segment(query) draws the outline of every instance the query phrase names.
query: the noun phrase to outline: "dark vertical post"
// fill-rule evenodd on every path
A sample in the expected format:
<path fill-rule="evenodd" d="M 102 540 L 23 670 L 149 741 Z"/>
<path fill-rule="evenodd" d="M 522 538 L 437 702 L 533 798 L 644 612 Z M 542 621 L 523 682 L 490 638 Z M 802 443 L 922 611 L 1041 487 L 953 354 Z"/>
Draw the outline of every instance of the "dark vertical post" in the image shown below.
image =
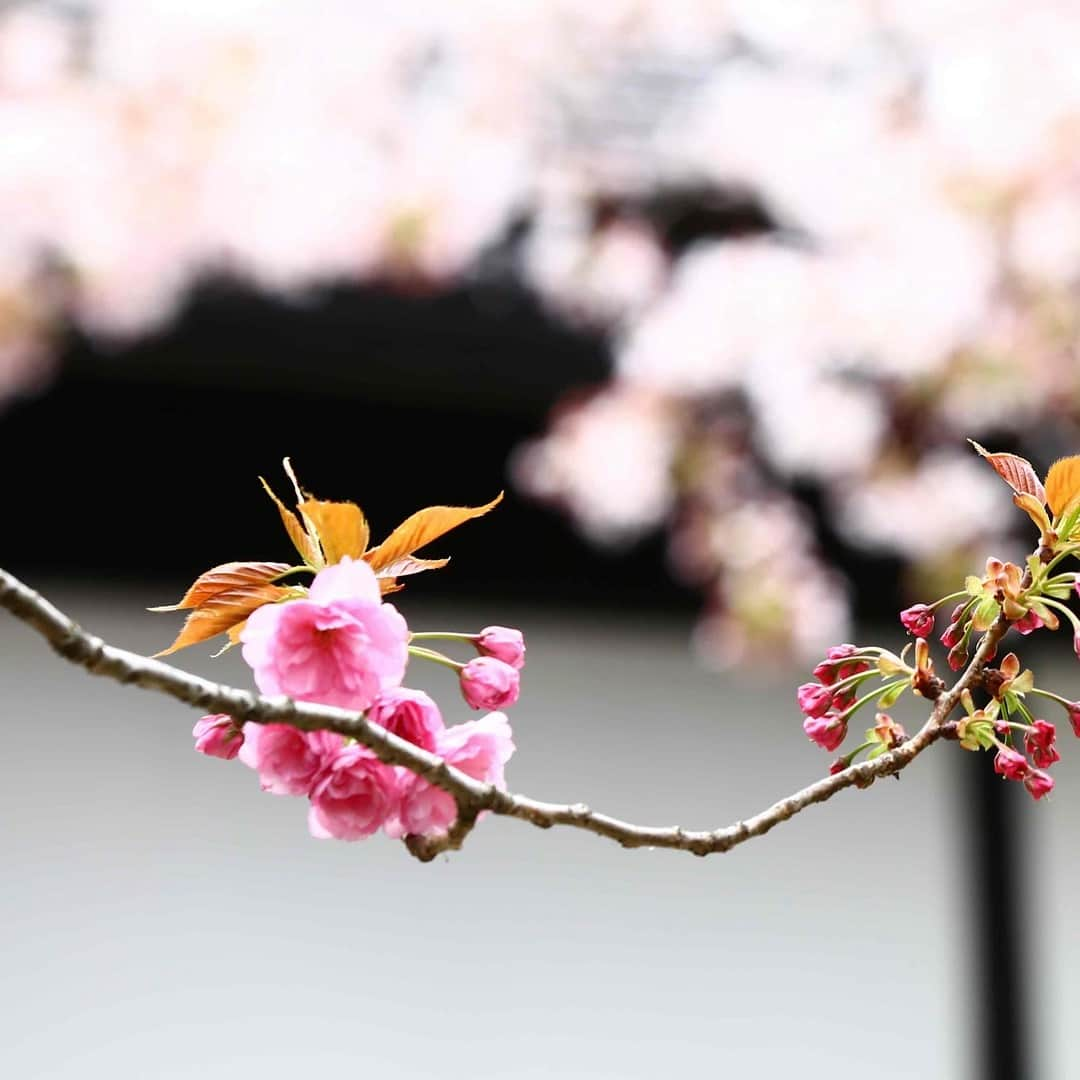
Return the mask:
<path fill-rule="evenodd" d="M 964 813 L 970 856 L 972 978 L 976 981 L 973 1002 L 977 1012 L 975 1059 L 978 1069 L 975 1075 L 986 1080 L 1033 1080 L 1034 1072 L 1031 1050 L 1029 982 L 1024 957 L 1025 902 L 1020 807 L 1019 800 L 1026 795 L 1018 784 L 1004 781 L 993 771 L 988 753 L 963 754 L 964 783 L 960 786 L 966 798 L 968 812 Z"/>

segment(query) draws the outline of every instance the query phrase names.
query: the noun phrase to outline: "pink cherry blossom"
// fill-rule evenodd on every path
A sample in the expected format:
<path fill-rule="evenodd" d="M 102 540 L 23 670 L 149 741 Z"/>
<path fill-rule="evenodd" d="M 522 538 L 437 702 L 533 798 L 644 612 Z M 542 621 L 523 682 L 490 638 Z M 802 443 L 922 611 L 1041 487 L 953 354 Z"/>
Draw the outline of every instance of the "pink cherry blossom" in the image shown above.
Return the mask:
<path fill-rule="evenodd" d="M 206 755 L 231 760 L 237 756 L 245 740 L 245 736 L 231 716 L 224 714 L 206 715 L 196 722 L 192 733 L 195 738 L 195 750 Z"/>
<path fill-rule="evenodd" d="M 445 729 L 439 739 L 436 751 L 448 763 L 471 777 L 499 788 L 505 788 L 504 768 L 515 748 L 509 723 L 504 713 L 492 712 L 481 718 Z M 406 770 L 399 770 L 401 787 L 398 817 L 387 824 L 387 833 L 397 838 L 408 834 L 427 835 L 446 831 L 456 818 L 456 805 L 449 794 Z"/>
<path fill-rule="evenodd" d="M 837 749 L 843 741 L 847 733 L 847 725 L 834 716 L 808 717 L 804 720 L 803 727 L 804 731 L 811 740 L 824 749 L 831 752 Z"/>
<path fill-rule="evenodd" d="M 361 840 L 376 832 L 397 812 L 398 796 L 398 780 L 394 768 L 383 764 L 365 747 L 354 745 L 341 748 L 328 763 L 311 791 L 311 807 L 309 813 L 309 830 L 314 837 L 324 839 Z"/>
<path fill-rule="evenodd" d="M 381 602 L 377 579 L 368 564 L 347 558 L 321 571 L 312 584 L 307 598 L 262 606 L 249 617 L 241 636 L 244 658 L 252 668 L 259 690 L 265 694 L 286 694 L 292 698 L 359 710 L 368 708 L 379 691 L 400 684 L 407 661 L 408 626 L 394 606 Z"/>
<path fill-rule="evenodd" d="M 368 719 L 406 740 L 426 750 L 434 751 L 437 740 L 445 729 L 439 706 L 425 692 L 401 687 L 395 687 L 379 693 L 368 712 Z"/>
<path fill-rule="evenodd" d="M 481 656 L 464 665 L 460 673 L 460 687 L 467 703 L 475 709 L 500 709 L 513 704 L 518 700 L 520 688 L 520 676 L 517 670 L 509 664 L 494 657 Z"/>
<path fill-rule="evenodd" d="M 258 772 L 262 789 L 274 794 L 300 796 L 308 794 L 320 773 L 343 745 L 342 736 L 326 731 L 304 732 L 285 724 L 261 725 L 247 722 L 244 726 L 244 742 L 239 754 L 241 761 Z"/>
<path fill-rule="evenodd" d="M 475 639 L 475 645 L 482 654 L 496 658 L 519 670 L 524 667 L 526 650 L 523 635 L 520 630 L 499 626 L 489 626 L 481 631 Z"/>

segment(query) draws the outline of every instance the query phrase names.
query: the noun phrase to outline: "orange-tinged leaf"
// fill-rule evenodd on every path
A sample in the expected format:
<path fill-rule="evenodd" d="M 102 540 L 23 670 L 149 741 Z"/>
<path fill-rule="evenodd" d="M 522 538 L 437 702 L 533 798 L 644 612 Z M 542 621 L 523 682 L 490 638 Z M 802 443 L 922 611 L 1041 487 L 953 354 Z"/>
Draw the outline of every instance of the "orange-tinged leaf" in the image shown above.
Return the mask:
<path fill-rule="evenodd" d="M 377 572 L 406 557 L 465 522 L 488 513 L 503 499 L 502 492 L 493 501 L 481 507 L 460 507 L 438 506 L 425 508 L 413 514 L 400 525 L 377 547 L 366 553 L 365 559 Z"/>
<path fill-rule="evenodd" d="M 1025 511 L 1043 535 L 1049 533 L 1051 525 L 1044 504 L 1031 495 L 1018 493 L 1013 496 L 1014 504 Z"/>
<path fill-rule="evenodd" d="M 314 541 L 306 531 L 294 513 L 286 508 L 263 477 L 259 477 L 260 482 L 266 492 L 275 504 L 279 512 L 282 522 L 294 546 L 306 564 L 318 569 L 322 569 L 322 555 Z"/>
<path fill-rule="evenodd" d="M 1047 497 L 1043 485 L 1031 463 L 1021 456 L 1003 452 L 990 452 L 973 440 L 968 439 L 971 445 L 1009 485 L 1016 494 L 1034 496 L 1040 504 L 1045 503 Z"/>
<path fill-rule="evenodd" d="M 296 590 L 267 583 L 244 585 L 218 593 L 212 596 L 191 612 L 175 641 L 166 649 L 154 655 L 165 656 L 186 647 L 206 640 L 231 629 L 245 620 L 256 609 L 266 604 L 285 599 L 295 594 Z"/>
<path fill-rule="evenodd" d="M 412 556 L 404 556 L 377 570 L 377 578 L 393 578 L 408 576 L 428 570 L 443 568 L 450 562 L 449 557 L 434 559 L 425 559 Z"/>
<path fill-rule="evenodd" d="M 1047 499 L 1051 510 L 1055 517 L 1065 512 L 1080 495 L 1080 454 L 1057 460 L 1049 469 L 1046 479 L 1046 487 Z"/>
<path fill-rule="evenodd" d="M 197 608 L 215 595 L 245 586 L 252 586 L 271 582 L 290 569 L 289 564 L 272 562 L 233 562 L 217 566 L 200 575 L 178 603 L 150 608 L 151 611 L 162 612 Z"/>
<path fill-rule="evenodd" d="M 357 559 L 362 557 L 367 548 L 369 540 L 369 528 L 361 508 L 350 502 L 336 502 L 308 499 L 299 504 L 298 508 L 307 520 L 311 522 L 319 538 L 327 566 L 334 565 L 346 556 Z"/>

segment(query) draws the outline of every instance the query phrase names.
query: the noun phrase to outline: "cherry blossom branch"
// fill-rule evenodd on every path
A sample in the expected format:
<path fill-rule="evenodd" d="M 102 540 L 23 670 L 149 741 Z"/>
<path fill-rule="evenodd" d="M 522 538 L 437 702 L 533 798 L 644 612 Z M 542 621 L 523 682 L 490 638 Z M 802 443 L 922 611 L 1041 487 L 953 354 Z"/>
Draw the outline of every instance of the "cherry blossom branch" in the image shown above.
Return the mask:
<path fill-rule="evenodd" d="M 285 723 L 304 731 L 329 730 L 354 739 L 368 748 L 385 764 L 403 766 L 454 797 L 459 818 L 444 836 L 406 838 L 406 846 L 419 860 L 428 861 L 441 852 L 458 849 L 483 811 L 516 818 L 544 829 L 559 825 L 582 829 L 615 841 L 626 848 L 649 847 L 683 850 L 700 856 L 727 851 L 852 786 L 865 787 L 880 777 L 900 773 L 926 748 L 951 732 L 946 722 L 965 690 L 977 684 L 986 664 L 1010 625 L 1003 615 L 990 627 L 963 674 L 949 690 L 931 687 L 934 703 L 928 720 L 911 739 L 872 760 L 861 762 L 797 791 L 752 817 L 713 830 L 695 831 L 676 826 L 664 827 L 638 825 L 592 811 L 586 804 L 554 804 L 500 790 L 469 777 L 432 754 L 368 721 L 362 714 L 338 708 L 293 701 L 283 697 L 265 697 L 189 674 L 162 662 L 108 644 L 84 630 L 60 610 L 8 572 L 0 569 L 0 605 L 41 634 L 59 655 L 95 674 L 167 694 L 203 711 L 228 714 L 240 722 Z"/>

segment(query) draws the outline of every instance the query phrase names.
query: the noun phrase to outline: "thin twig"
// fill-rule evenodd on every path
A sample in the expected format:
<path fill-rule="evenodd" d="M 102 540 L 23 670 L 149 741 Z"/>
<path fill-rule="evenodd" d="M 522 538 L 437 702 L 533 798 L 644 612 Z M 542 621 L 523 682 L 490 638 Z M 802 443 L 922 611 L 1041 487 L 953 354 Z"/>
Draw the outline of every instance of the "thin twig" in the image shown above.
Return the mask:
<path fill-rule="evenodd" d="M 702 856 L 727 851 L 753 837 L 760 836 L 810 806 L 819 803 L 852 786 L 864 787 L 880 777 L 900 773 L 924 750 L 948 732 L 943 726 L 960 699 L 962 691 L 974 684 L 1010 624 L 1001 616 L 986 634 L 969 665 L 953 687 L 936 698 L 928 722 L 909 740 L 873 760 L 859 763 L 797 791 L 754 816 L 714 830 L 692 831 L 676 826 L 662 827 L 638 825 L 596 812 L 584 804 L 549 803 L 503 791 L 469 777 L 432 754 L 368 721 L 362 714 L 338 708 L 295 701 L 284 697 L 267 697 L 212 682 L 156 660 L 112 646 L 83 630 L 70 618 L 11 574 L 0 568 L 0 605 L 41 634 L 58 654 L 94 674 L 168 694 L 203 711 L 228 714 L 240 722 L 284 723 L 305 731 L 330 730 L 352 738 L 371 749 L 384 763 L 405 767 L 451 795 L 458 806 L 458 819 L 447 834 L 429 837 L 413 836 L 405 840 L 409 851 L 424 862 L 444 851 L 458 849 L 483 811 L 516 818 L 544 829 L 559 825 L 582 829 L 613 840 L 626 848 L 647 847 L 676 849 Z"/>

